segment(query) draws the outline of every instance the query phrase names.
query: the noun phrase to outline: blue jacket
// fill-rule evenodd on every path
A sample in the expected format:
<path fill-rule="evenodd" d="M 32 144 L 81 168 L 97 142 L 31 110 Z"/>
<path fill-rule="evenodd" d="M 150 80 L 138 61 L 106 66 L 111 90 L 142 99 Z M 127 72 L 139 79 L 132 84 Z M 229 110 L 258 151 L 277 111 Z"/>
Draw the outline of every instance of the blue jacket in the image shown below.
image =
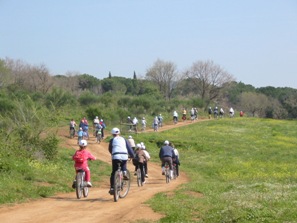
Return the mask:
<path fill-rule="evenodd" d="M 167 145 L 165 145 L 161 147 L 159 154 L 159 158 L 162 159 L 164 157 L 170 157 L 175 158 L 175 155 L 174 150 L 171 146 Z"/>

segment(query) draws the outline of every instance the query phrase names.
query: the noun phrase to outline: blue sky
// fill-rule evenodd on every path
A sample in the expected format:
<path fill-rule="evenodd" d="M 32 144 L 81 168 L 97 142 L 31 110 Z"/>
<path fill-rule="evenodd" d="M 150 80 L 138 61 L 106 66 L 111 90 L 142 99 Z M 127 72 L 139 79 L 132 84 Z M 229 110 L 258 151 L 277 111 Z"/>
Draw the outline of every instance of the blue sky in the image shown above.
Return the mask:
<path fill-rule="evenodd" d="M 133 77 L 134 70 L 138 76 L 144 76 L 148 68 L 152 66 L 157 59 L 173 62 L 181 72 L 191 67 L 194 62 L 212 60 L 234 76 L 236 80 L 257 87 L 264 87 L 268 86 L 297 88 L 297 0 L 251 0 L 247 1 L 231 0 L 113 0 L 104 1 L 96 0 L 0 0 L 0 58 L 20 59 L 32 65 L 44 64 L 53 75 L 69 72 L 87 73 L 100 79 L 107 77 L 109 72 L 114 76 Z"/>

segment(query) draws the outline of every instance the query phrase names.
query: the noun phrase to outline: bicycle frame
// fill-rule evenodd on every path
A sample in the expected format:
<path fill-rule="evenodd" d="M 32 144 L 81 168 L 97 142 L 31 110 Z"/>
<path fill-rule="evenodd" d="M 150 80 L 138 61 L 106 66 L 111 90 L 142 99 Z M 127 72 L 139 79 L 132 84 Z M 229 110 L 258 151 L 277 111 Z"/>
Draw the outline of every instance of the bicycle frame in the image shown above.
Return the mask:
<path fill-rule="evenodd" d="M 165 168 L 165 175 L 166 183 L 169 183 L 170 181 L 170 172 L 169 163 L 167 162 L 166 161 L 164 166 Z"/>
<path fill-rule="evenodd" d="M 127 173 L 128 180 L 124 180 L 123 173 L 123 172 L 121 169 L 121 162 L 118 162 L 118 168 L 114 175 L 114 201 L 117 202 L 119 198 L 123 198 L 126 197 L 129 191 L 130 187 L 130 172 L 127 170 L 126 169 Z"/>
<path fill-rule="evenodd" d="M 88 195 L 89 189 L 86 184 L 85 179 L 85 171 L 83 169 L 79 169 L 76 175 L 76 195 L 79 200 L 82 196 L 87 197 Z"/>

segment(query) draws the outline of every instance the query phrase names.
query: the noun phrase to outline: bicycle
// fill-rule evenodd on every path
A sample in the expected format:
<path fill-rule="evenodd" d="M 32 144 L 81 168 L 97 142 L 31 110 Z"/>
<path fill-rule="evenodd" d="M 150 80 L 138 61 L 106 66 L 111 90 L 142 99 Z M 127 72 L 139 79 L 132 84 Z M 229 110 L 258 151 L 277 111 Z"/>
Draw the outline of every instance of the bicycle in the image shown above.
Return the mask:
<path fill-rule="evenodd" d="M 170 172 L 169 163 L 167 162 L 166 161 L 164 166 L 165 168 L 165 175 L 166 183 L 169 183 L 171 178 L 170 177 Z"/>
<path fill-rule="evenodd" d="M 117 202 L 119 198 L 123 198 L 126 197 L 129 191 L 130 187 L 130 174 L 129 170 L 126 170 L 126 175 L 128 178 L 129 179 L 125 180 L 123 175 L 124 175 L 122 170 L 121 169 L 121 162 L 118 162 L 118 170 L 115 172 L 114 177 L 114 197 L 114 201 Z"/>
<path fill-rule="evenodd" d="M 137 172 L 136 170 L 137 181 L 138 187 L 143 186 L 143 182 L 141 176 L 143 173 L 144 175 L 144 166 L 141 171 L 141 169 L 139 164 L 138 163 Z M 142 170 L 142 174 L 141 172 Z"/>
<path fill-rule="evenodd" d="M 100 143 L 102 139 L 102 134 L 100 129 L 98 132 L 97 130 L 96 137 L 96 142 L 100 144 Z"/>
<path fill-rule="evenodd" d="M 79 169 L 76 175 L 76 184 L 75 182 L 76 194 L 76 195 L 79 200 L 82 196 L 87 197 L 89 192 L 89 187 L 88 189 L 87 184 L 85 180 L 85 171 L 83 169 Z"/>
<path fill-rule="evenodd" d="M 74 138 L 75 134 L 75 130 L 76 129 L 72 128 L 70 130 L 70 138 Z"/>
<path fill-rule="evenodd" d="M 176 165 L 178 164 L 174 163 L 173 164 L 173 179 L 176 179 L 177 177 L 177 172 Z"/>

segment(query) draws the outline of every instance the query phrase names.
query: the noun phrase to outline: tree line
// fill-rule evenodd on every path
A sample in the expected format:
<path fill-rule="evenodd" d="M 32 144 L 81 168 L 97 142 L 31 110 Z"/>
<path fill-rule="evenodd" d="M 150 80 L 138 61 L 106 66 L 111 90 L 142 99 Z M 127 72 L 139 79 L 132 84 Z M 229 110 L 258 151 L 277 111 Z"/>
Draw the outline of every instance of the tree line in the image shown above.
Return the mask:
<path fill-rule="evenodd" d="M 119 116 L 121 120 L 126 114 L 153 115 L 162 112 L 170 113 L 174 110 L 189 109 L 196 106 L 200 111 L 205 111 L 208 106 L 216 106 L 226 108 L 232 107 L 238 111 L 242 110 L 249 116 L 266 118 L 287 119 L 295 119 L 297 115 L 297 90 L 292 88 L 276 88 L 271 86 L 258 88 L 234 80 L 236 79 L 220 66 L 212 61 L 198 61 L 183 72 L 179 72 L 173 62 L 157 59 L 153 65 L 147 69 L 146 74 L 138 77 L 135 72 L 129 78 L 114 76 L 109 72 L 107 78 L 99 79 L 89 74 L 70 72 L 63 75 L 51 75 L 46 65 L 33 66 L 22 61 L 6 58 L 0 60 L 0 87 L 2 96 L 0 102 L 0 110 L 7 111 L 11 110 L 12 96 L 25 95 L 30 96 L 32 100 L 52 109 L 62 108 L 68 105 L 77 106 L 83 106 L 90 114 L 97 112 L 101 113 L 112 108 L 115 113 L 108 116 Z"/>

